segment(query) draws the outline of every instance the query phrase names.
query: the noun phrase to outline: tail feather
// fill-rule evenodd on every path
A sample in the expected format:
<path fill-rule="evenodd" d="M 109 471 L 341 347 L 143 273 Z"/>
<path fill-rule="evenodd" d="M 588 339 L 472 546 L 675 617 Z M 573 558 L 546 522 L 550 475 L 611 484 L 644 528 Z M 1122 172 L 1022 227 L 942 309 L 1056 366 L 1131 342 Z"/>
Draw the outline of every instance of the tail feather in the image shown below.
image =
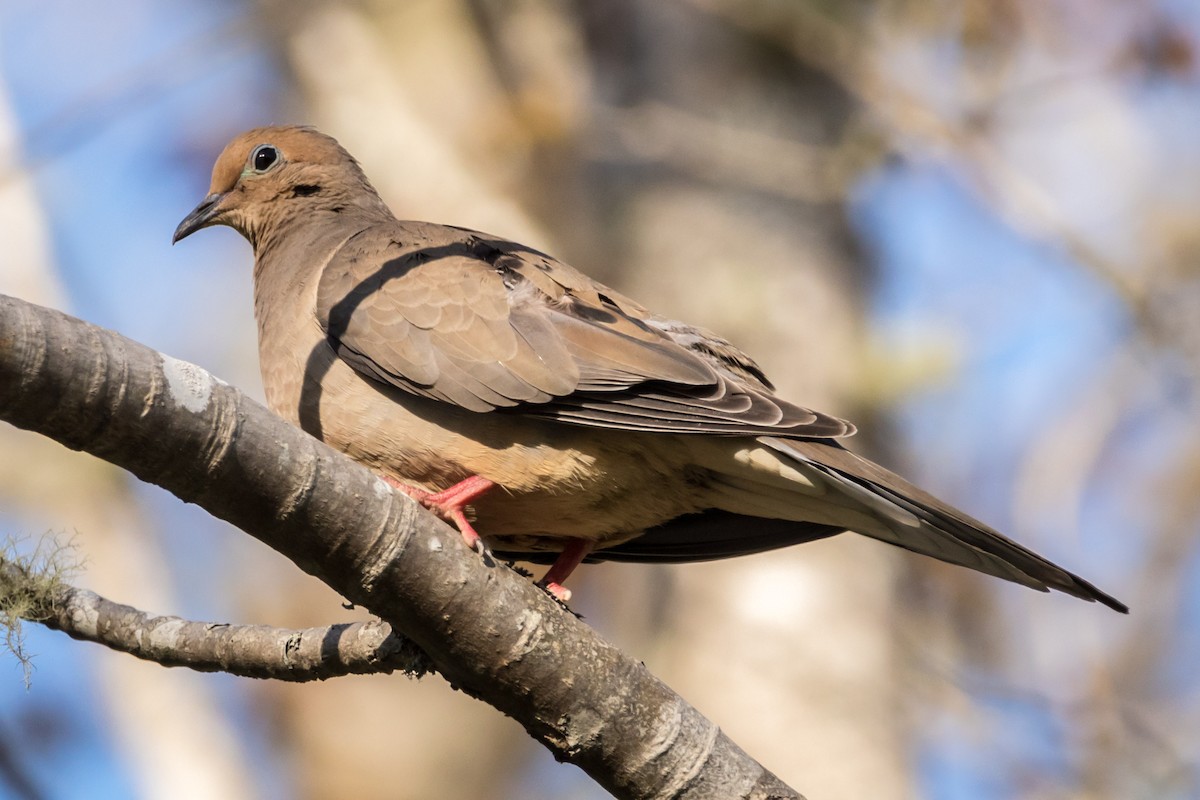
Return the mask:
<path fill-rule="evenodd" d="M 980 571 L 1043 591 L 1054 589 L 1085 600 L 1099 602 L 1121 613 L 1128 613 L 1128 607 L 1087 581 L 1013 541 L 986 525 L 941 501 L 887 470 L 846 450 L 831 440 L 791 440 L 761 436 L 761 444 L 817 473 L 843 494 L 857 501 L 884 524 L 870 529 L 849 528 L 909 550 Z"/>

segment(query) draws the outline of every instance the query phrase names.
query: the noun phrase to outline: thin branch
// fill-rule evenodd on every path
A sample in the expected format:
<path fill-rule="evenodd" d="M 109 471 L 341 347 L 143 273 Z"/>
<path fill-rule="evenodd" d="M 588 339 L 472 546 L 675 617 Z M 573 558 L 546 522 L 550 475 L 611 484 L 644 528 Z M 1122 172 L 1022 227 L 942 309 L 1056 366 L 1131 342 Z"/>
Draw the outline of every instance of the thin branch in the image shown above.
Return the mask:
<path fill-rule="evenodd" d="M 404 633 L 452 684 L 515 718 L 559 759 L 576 764 L 618 798 L 799 798 L 798 794 L 744 752 L 676 693 L 512 570 L 467 548 L 461 535 L 371 473 L 197 367 L 169 358 L 123 337 L 57 312 L 0 295 L 0 419 L 108 460 L 241 528 Z"/>
<path fill-rule="evenodd" d="M 244 677 L 306 682 L 353 674 L 371 674 L 401 671 L 417 677 L 428 671 L 422 652 L 380 620 L 301 629 L 191 621 L 172 616 L 158 616 L 109 600 L 93 592 L 57 582 L 47 583 L 43 576 L 0 556 L 0 592 L 30 597 L 22 617 L 81 640 L 90 641 L 167 667 L 183 667 L 206 672 L 220 671 Z"/>

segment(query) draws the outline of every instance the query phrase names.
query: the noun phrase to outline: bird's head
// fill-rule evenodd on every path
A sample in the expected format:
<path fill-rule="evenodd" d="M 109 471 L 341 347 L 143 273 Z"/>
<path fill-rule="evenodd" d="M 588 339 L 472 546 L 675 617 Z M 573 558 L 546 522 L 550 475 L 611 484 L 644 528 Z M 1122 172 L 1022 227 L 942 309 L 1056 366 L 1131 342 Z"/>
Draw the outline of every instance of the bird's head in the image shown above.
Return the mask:
<path fill-rule="evenodd" d="M 308 215 L 323 210 L 338 212 L 353 207 L 387 211 L 356 161 L 336 140 L 309 127 L 297 126 L 272 126 L 252 129 L 237 136 L 225 147 L 214 165 L 209 193 L 199 205 L 180 222 L 173 235 L 173 243 L 205 227 L 221 224 L 234 228 L 257 247 L 265 234 L 289 220 L 305 220 Z"/>

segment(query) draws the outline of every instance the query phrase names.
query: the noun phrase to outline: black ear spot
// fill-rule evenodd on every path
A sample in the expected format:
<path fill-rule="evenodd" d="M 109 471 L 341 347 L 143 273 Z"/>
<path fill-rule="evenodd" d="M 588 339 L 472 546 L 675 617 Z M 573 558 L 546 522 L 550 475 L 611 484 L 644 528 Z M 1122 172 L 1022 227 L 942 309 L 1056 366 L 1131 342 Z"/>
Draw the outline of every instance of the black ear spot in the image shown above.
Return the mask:
<path fill-rule="evenodd" d="M 254 172 L 263 173 L 268 171 L 280 162 L 280 157 L 278 149 L 274 146 L 269 144 L 261 144 L 254 149 L 250 156 L 249 163 Z"/>
<path fill-rule="evenodd" d="M 321 187 L 317 185 L 307 184 L 296 185 L 292 190 L 292 197 L 307 197 L 318 193 L 321 191 Z"/>

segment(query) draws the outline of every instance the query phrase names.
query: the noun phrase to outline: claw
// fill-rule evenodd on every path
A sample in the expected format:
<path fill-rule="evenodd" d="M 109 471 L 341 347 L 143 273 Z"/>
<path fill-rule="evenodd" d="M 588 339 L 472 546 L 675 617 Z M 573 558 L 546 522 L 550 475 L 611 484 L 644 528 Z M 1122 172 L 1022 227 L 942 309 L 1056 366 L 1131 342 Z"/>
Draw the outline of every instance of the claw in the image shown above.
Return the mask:
<path fill-rule="evenodd" d="M 538 583 L 544 590 L 561 603 L 565 604 L 572 598 L 572 591 L 557 583 L 551 582 L 548 583 L 543 581 Z"/>
<path fill-rule="evenodd" d="M 573 538 L 569 540 L 566 546 L 538 584 L 559 601 L 565 604 L 571 597 L 573 593 L 562 585 L 569 576 L 582 561 L 592 549 L 592 542 L 582 539 Z"/>
<path fill-rule="evenodd" d="M 491 481 L 480 476 L 472 476 L 442 491 L 434 493 L 405 484 L 394 478 L 384 475 L 384 481 L 404 493 L 458 528 L 467 547 L 482 555 L 487 551 L 484 543 L 467 518 L 465 508 L 474 500 L 492 488 L 495 484 Z"/>
<path fill-rule="evenodd" d="M 466 516 L 466 507 L 474 500 L 495 486 L 491 480 L 478 476 L 472 476 L 444 490 L 434 493 L 409 485 L 384 474 L 383 480 L 457 527 L 468 547 L 482 556 L 487 553 L 487 547 Z M 565 605 L 572 597 L 572 592 L 563 585 L 565 581 L 592 549 L 592 542 L 574 538 L 568 540 L 566 545 L 549 570 L 538 584 L 554 598 Z"/>

